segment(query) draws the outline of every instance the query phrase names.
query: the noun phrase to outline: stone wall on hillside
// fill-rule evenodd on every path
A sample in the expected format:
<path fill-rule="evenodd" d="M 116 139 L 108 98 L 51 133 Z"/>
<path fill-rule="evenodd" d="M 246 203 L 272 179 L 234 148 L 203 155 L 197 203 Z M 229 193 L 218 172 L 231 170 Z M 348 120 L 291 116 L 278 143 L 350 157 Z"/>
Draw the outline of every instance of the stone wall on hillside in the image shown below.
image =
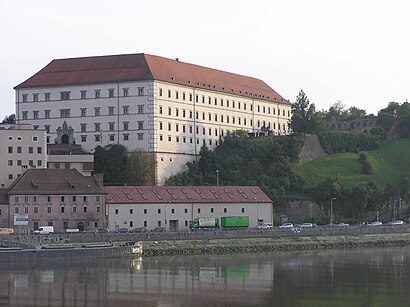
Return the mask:
<path fill-rule="evenodd" d="M 317 135 L 309 134 L 306 135 L 306 140 L 299 157 L 301 163 L 309 162 L 309 161 L 317 159 L 327 155 L 323 148 L 322 147 L 318 138 Z"/>

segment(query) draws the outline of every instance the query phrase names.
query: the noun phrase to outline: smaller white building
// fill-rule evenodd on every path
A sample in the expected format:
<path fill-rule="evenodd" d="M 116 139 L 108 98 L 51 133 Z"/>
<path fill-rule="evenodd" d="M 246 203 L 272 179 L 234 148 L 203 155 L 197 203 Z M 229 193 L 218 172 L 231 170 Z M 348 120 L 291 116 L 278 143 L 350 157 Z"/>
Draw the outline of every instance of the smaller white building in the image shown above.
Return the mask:
<path fill-rule="evenodd" d="M 39 129 L 34 129 L 30 124 L 0 124 L 0 188 L 7 188 L 20 176 L 28 169 L 33 168 L 47 168 L 47 154 L 46 131 Z"/>
<path fill-rule="evenodd" d="M 107 195 L 106 203 L 108 216 L 108 225 L 111 231 L 121 228 L 126 228 L 130 230 L 134 228 L 145 227 L 149 230 L 159 227 L 163 227 L 168 231 L 184 231 L 189 229 L 189 222 L 197 218 L 203 218 L 210 217 L 219 218 L 231 216 L 249 216 L 249 228 L 253 228 L 262 223 L 272 223 L 273 217 L 273 203 L 265 193 L 257 186 L 104 186 L 103 190 Z"/>

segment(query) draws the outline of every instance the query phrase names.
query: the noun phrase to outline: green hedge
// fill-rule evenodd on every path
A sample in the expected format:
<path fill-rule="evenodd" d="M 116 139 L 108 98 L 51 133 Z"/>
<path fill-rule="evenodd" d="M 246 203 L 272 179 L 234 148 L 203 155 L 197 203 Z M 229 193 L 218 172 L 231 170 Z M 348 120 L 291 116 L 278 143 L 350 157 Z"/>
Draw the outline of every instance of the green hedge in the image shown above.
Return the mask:
<path fill-rule="evenodd" d="M 357 153 L 361 151 L 368 150 L 377 149 L 379 146 L 381 141 L 379 136 L 367 133 L 357 133 L 335 132 L 325 132 L 317 134 L 322 146 L 326 153 L 330 154 L 348 152 Z"/>

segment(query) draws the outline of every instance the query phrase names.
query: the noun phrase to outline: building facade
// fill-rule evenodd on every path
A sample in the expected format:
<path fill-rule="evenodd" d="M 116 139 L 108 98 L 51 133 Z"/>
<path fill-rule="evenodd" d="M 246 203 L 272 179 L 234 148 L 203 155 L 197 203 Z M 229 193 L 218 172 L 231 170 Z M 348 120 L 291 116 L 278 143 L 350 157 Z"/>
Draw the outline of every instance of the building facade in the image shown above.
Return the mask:
<path fill-rule="evenodd" d="M 0 188 L 7 188 L 20 176 L 29 168 L 47 168 L 47 154 L 46 131 L 41 129 L 36 130 L 30 125 L 1 124 L 0 127 Z"/>
<path fill-rule="evenodd" d="M 98 177 L 83 176 L 76 169 L 29 169 L 14 182 L 9 188 L 7 193 L 9 209 L 8 212 L 9 227 L 15 228 L 16 231 L 24 231 L 30 229 L 37 229 L 42 226 L 53 226 L 57 229 L 64 229 L 77 228 L 81 230 L 106 227 L 105 192 L 100 189 L 100 185 L 102 185 L 102 178 Z"/>
<path fill-rule="evenodd" d="M 102 188 L 107 194 L 108 227 L 112 230 L 126 227 L 130 230 L 134 228 L 145 227 L 149 230 L 159 227 L 163 227 L 168 231 L 184 231 L 189 230 L 189 222 L 197 218 L 218 218 L 232 216 L 249 216 L 249 228 L 254 228 L 263 223 L 272 223 L 273 217 L 273 205 L 271 200 L 259 187 L 249 186 L 161 186 L 105 186 Z"/>
<path fill-rule="evenodd" d="M 83 176 L 91 176 L 94 169 L 94 155 L 87 152 L 82 149 L 81 145 L 73 144 L 48 144 L 47 148 L 48 150 L 48 158 L 47 169 L 75 169 L 79 171 Z"/>
<path fill-rule="evenodd" d="M 291 117 L 291 104 L 261 80 L 166 58 L 144 54 L 122 55 L 54 60 L 43 69 L 27 80 L 15 87 L 16 93 L 16 119 L 18 123 L 29 123 L 47 130 L 47 143 L 71 143 L 80 144 L 87 150 L 92 151 L 97 145 L 122 144 L 129 150 L 142 149 L 153 154 L 157 163 L 156 181 L 160 184 L 168 177 L 184 169 L 187 161 L 195 161 L 202 145 L 213 149 L 228 131 L 241 130 L 256 132 L 269 129 L 275 134 L 288 134 L 288 122 Z"/>

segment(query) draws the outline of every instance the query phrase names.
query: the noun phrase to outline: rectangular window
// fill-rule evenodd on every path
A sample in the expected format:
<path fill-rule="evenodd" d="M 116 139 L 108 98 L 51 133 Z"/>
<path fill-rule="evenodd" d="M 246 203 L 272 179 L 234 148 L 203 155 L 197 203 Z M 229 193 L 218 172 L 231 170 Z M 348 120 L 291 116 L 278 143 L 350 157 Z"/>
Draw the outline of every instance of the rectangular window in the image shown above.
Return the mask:
<path fill-rule="evenodd" d="M 147 214 L 147 209 L 144 209 L 144 214 Z"/>
<path fill-rule="evenodd" d="M 81 90 L 81 99 L 86 99 L 86 90 Z"/>
<path fill-rule="evenodd" d="M 8 160 L 8 166 L 13 166 L 13 160 Z"/>
<path fill-rule="evenodd" d="M 50 101 L 50 93 L 46 93 L 44 94 L 45 96 L 45 101 Z"/>
<path fill-rule="evenodd" d="M 129 129 L 129 122 L 123 122 L 123 130 L 126 131 Z"/>
<path fill-rule="evenodd" d="M 143 130 L 143 124 L 144 122 L 143 121 L 139 121 L 138 124 L 138 130 Z"/>
<path fill-rule="evenodd" d="M 11 180 L 13 179 L 13 174 L 8 174 L 8 179 Z"/>
<path fill-rule="evenodd" d="M 61 213 L 64 214 L 65 212 L 65 206 L 61 206 L 60 209 L 61 209 Z"/>
<path fill-rule="evenodd" d="M 161 214 L 161 209 L 158 209 L 158 214 Z"/>
<path fill-rule="evenodd" d="M 42 147 L 37 147 L 37 152 L 38 154 L 42 154 Z"/>
<path fill-rule="evenodd" d="M 95 132 L 99 132 L 100 130 L 100 123 L 94 123 L 95 127 Z"/>
<path fill-rule="evenodd" d="M 123 134 L 123 139 L 124 141 L 128 141 L 129 139 L 129 134 Z"/>
<path fill-rule="evenodd" d="M 87 136 L 85 135 L 81 135 L 81 142 L 87 142 Z"/>
<path fill-rule="evenodd" d="M 128 115 L 129 111 L 129 106 L 123 106 L 123 113 L 124 115 Z"/>
<path fill-rule="evenodd" d="M 95 90 L 95 98 L 98 99 L 100 98 L 100 90 Z"/>
<path fill-rule="evenodd" d="M 95 139 L 95 142 L 100 142 L 101 140 L 101 136 L 99 135 L 94 135 Z"/>
<path fill-rule="evenodd" d="M 171 98 L 171 90 L 168 90 L 168 98 Z"/>
<path fill-rule="evenodd" d="M 46 110 L 45 109 L 44 114 L 45 119 L 49 119 L 50 117 L 50 110 Z"/>
<path fill-rule="evenodd" d="M 108 108 L 109 112 L 109 115 L 112 116 L 114 115 L 114 107 L 113 106 L 109 106 Z"/>
<path fill-rule="evenodd" d="M 60 100 L 70 100 L 70 92 L 68 91 L 64 91 L 66 92 L 60 92 Z"/>
<path fill-rule="evenodd" d="M 39 210 L 39 207 L 37 206 L 36 205 L 33 209 L 34 213 L 37 214 L 38 214 Z"/>
<path fill-rule="evenodd" d="M 52 213 L 52 207 L 48 206 L 50 207 L 47 207 L 47 213 L 50 214 Z"/>
<path fill-rule="evenodd" d="M 85 205 L 83 208 L 83 212 L 86 213 L 87 213 L 87 207 Z"/>
<path fill-rule="evenodd" d="M 143 87 L 139 87 L 138 90 L 138 96 L 143 96 L 144 94 L 144 88 Z"/>
<path fill-rule="evenodd" d="M 23 102 L 27 102 L 27 100 L 28 94 L 23 94 L 22 96 Z"/>
<path fill-rule="evenodd" d="M 139 140 L 143 140 L 143 135 L 145 134 L 141 133 L 138 133 L 137 136 L 138 141 Z"/>
<path fill-rule="evenodd" d="M 227 213 L 227 208 L 224 208 L 224 213 Z"/>
<path fill-rule="evenodd" d="M 163 94 L 162 88 L 159 88 L 159 96 L 162 96 Z"/>
<path fill-rule="evenodd" d="M 143 114 L 144 112 L 144 106 L 142 105 L 138 105 L 138 114 Z"/>
<path fill-rule="evenodd" d="M 37 160 L 37 166 L 41 167 L 42 165 L 42 160 Z"/>
<path fill-rule="evenodd" d="M 201 213 L 201 208 L 198 208 L 197 212 L 198 210 L 198 213 Z"/>
<path fill-rule="evenodd" d="M 242 213 L 245 213 L 245 208 L 242 208 Z"/>
<path fill-rule="evenodd" d="M 128 210 L 130 211 L 130 214 L 133 214 L 133 209 Z"/>
<path fill-rule="evenodd" d="M 20 154 L 22 153 L 22 148 L 23 147 L 19 146 L 17 148 L 17 153 L 21 153 Z"/>
<path fill-rule="evenodd" d="M 129 95 L 129 89 L 127 88 L 123 88 L 123 95 L 124 97 L 128 97 Z"/>
<path fill-rule="evenodd" d="M 114 96 L 114 89 L 108 89 L 108 94 L 109 98 L 113 98 Z"/>
<path fill-rule="evenodd" d="M 37 111 L 33 111 L 33 119 L 38 119 L 39 118 L 38 114 L 39 116 L 39 111 L 35 110 Z"/>
<path fill-rule="evenodd" d="M 109 140 L 111 141 L 115 141 L 115 135 L 114 134 L 110 134 L 109 136 Z"/>
<path fill-rule="evenodd" d="M 95 112 L 95 116 L 100 116 L 100 109 L 102 108 L 98 107 L 96 107 L 94 108 Z"/>
<path fill-rule="evenodd" d="M 86 115 L 86 108 L 81 108 L 81 117 L 85 117 Z"/>
<path fill-rule="evenodd" d="M 28 207 L 24 207 L 24 213 L 27 214 L 29 213 L 29 208 Z"/>
<path fill-rule="evenodd" d="M 115 123 L 113 122 L 109 122 L 109 131 L 114 131 L 115 125 Z"/>
<path fill-rule="evenodd" d="M 70 109 L 60 109 L 60 117 L 63 118 L 69 118 L 70 116 Z"/>
<path fill-rule="evenodd" d="M 33 154 L 33 147 L 29 146 L 31 147 L 28 147 L 28 152 L 29 154 Z"/>
<path fill-rule="evenodd" d="M 86 125 L 88 124 L 84 123 L 82 123 L 80 124 L 81 128 L 81 132 L 86 132 Z"/>
<path fill-rule="evenodd" d="M 28 118 L 28 111 L 22 111 L 22 118 L 23 120 L 27 120 Z"/>

